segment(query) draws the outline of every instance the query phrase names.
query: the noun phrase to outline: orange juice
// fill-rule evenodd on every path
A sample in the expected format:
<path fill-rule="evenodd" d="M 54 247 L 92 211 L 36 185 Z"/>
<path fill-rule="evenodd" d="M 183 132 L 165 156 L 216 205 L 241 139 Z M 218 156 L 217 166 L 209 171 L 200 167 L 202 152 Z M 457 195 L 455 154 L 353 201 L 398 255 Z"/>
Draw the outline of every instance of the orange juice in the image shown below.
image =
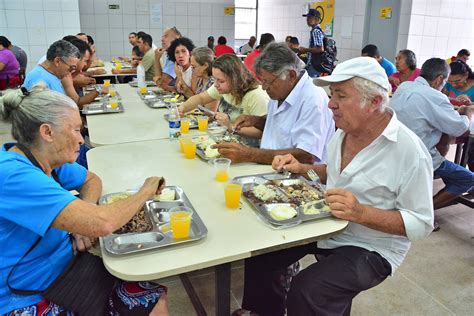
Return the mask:
<path fill-rule="evenodd" d="M 208 117 L 199 117 L 198 120 L 198 130 L 201 131 L 205 131 L 207 129 L 208 123 Z"/>
<path fill-rule="evenodd" d="M 184 143 L 187 142 L 192 142 L 192 140 L 188 138 L 181 138 L 179 139 L 180 149 L 183 154 L 184 152 Z"/>
<path fill-rule="evenodd" d="M 110 107 L 114 109 L 118 107 L 118 102 L 114 101 L 112 103 L 111 101 Z"/>
<path fill-rule="evenodd" d="M 190 213 L 186 211 L 178 211 L 174 212 L 171 212 L 170 217 L 171 226 L 173 237 L 173 238 L 177 239 L 188 238 L 190 229 L 192 212 Z"/>
<path fill-rule="evenodd" d="M 140 90 L 139 90 L 141 94 L 146 94 L 148 90 L 147 89 L 146 87 L 140 87 Z"/>
<path fill-rule="evenodd" d="M 110 87 L 110 80 L 104 80 L 103 85 L 105 87 Z"/>
<path fill-rule="evenodd" d="M 180 129 L 181 127 L 181 132 L 182 134 L 186 134 L 189 133 L 190 123 L 190 121 L 186 119 L 182 119 L 181 122 Z"/>
<path fill-rule="evenodd" d="M 234 183 L 231 183 L 226 185 L 224 190 L 225 194 L 226 207 L 231 208 L 238 208 L 240 203 L 240 198 L 242 191 L 242 186 L 238 184 Z"/>
<path fill-rule="evenodd" d="M 110 97 L 115 97 L 117 94 L 115 90 L 110 90 L 109 93 Z"/>
<path fill-rule="evenodd" d="M 229 177 L 229 175 L 227 171 L 225 170 L 218 170 L 216 173 L 215 177 L 216 181 L 220 182 L 224 182 L 228 181 Z"/>
<path fill-rule="evenodd" d="M 183 142 L 182 143 L 184 156 L 188 159 L 194 159 L 196 155 L 196 145 L 194 142 L 190 141 L 185 141 Z"/>

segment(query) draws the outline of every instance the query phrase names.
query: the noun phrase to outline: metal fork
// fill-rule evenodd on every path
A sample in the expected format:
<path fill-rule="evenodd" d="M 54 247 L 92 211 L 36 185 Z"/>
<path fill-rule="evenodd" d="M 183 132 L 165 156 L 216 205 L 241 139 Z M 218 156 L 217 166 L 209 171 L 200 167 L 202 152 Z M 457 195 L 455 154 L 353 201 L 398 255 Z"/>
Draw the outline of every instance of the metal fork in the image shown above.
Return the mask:
<path fill-rule="evenodd" d="M 313 169 L 309 169 L 307 172 L 307 174 L 310 179 L 317 187 L 321 192 L 325 193 L 325 189 L 322 185 L 319 177 Z"/>

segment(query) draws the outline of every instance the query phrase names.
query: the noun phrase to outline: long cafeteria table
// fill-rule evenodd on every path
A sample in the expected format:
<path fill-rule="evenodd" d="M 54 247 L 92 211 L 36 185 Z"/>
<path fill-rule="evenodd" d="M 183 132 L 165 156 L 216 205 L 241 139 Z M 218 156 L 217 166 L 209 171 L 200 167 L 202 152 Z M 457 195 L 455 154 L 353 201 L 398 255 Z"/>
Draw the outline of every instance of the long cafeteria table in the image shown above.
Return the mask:
<path fill-rule="evenodd" d="M 184 159 L 180 153 L 178 143 L 165 139 L 160 140 L 144 141 L 98 147 L 90 150 L 87 154 L 89 169 L 97 174 L 103 181 L 103 194 L 122 191 L 139 186 L 149 176 L 165 176 L 167 185 L 177 185 L 182 188 L 208 229 L 207 237 L 199 241 L 141 253 L 119 256 L 109 254 L 101 242 L 101 250 L 104 264 L 109 272 L 123 280 L 153 280 L 215 266 L 216 278 L 216 315 L 230 315 L 230 285 L 231 263 L 240 260 L 261 254 L 309 243 L 332 236 L 345 229 L 347 221 L 330 218 L 309 222 L 287 229 L 277 230 L 270 228 L 261 222 L 247 201 L 242 202 L 240 209 L 232 210 L 225 207 L 224 199 L 223 184 L 215 181 L 213 166 L 197 158 L 190 160 Z M 270 166 L 254 164 L 237 164 L 231 166 L 230 173 L 231 177 L 269 172 L 273 171 Z M 156 110 L 147 109 L 153 118 L 144 124 L 149 132 L 157 135 L 161 130 L 152 122 L 163 120 Z M 117 121 L 108 125 L 118 138 L 135 128 L 119 125 L 125 123 Z M 138 108 L 140 104 L 132 104 L 130 108 Z M 130 115 L 140 121 L 138 114 Z M 144 104 L 141 109 L 146 109 Z"/>

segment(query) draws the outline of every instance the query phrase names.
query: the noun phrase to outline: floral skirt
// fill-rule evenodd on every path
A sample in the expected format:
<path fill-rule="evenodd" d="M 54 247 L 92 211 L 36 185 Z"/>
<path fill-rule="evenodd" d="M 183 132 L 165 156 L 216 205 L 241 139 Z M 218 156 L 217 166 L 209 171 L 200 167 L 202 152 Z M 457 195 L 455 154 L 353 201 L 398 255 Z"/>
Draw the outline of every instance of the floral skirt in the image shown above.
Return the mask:
<path fill-rule="evenodd" d="M 167 288 L 156 283 L 150 282 L 123 282 L 114 289 L 109 298 L 108 305 L 108 311 L 106 315 L 112 316 L 125 315 L 149 315 L 151 311 L 163 293 L 166 293 Z M 44 300 L 36 304 L 15 310 L 3 315 L 6 316 L 71 316 L 77 315 L 75 313 L 67 310 L 53 302 Z"/>

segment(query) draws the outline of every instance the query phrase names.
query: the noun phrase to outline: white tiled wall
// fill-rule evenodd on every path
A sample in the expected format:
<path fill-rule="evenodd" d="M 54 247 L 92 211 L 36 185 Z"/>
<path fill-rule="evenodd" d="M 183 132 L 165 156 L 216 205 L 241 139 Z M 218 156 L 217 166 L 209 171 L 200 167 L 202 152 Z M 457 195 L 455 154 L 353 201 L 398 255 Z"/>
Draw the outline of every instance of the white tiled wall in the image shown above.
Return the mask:
<path fill-rule="evenodd" d="M 19 46 L 24 49 L 28 56 L 28 67 L 27 71 L 31 70 L 39 59 L 45 54 L 50 44 L 66 35 L 73 34 L 77 34 L 80 30 L 79 7 L 78 0 L 0 0 L 0 35 L 4 35 L 14 44 Z"/>
<path fill-rule="evenodd" d="M 400 32 L 399 39 L 399 44 L 405 35 L 407 42 L 406 47 L 412 50 L 416 53 L 419 67 L 428 59 L 432 57 L 446 58 L 455 55 L 461 48 L 466 48 L 473 52 L 474 48 L 474 0 L 403 0 L 408 2 L 408 9 L 403 13 L 403 2 L 402 5 L 402 17 L 406 16 L 409 20 L 409 26 L 405 33 Z M 400 48 L 404 47 L 399 45 Z"/>
<path fill-rule="evenodd" d="M 100 58 L 107 60 L 114 56 L 130 55 L 131 47 L 128 41 L 128 34 L 133 31 L 143 31 L 151 35 L 155 44 L 159 47 L 161 46 L 161 36 L 164 28 L 176 26 L 184 36 L 191 38 L 196 46 L 207 46 L 207 37 L 213 35 L 217 42 L 217 38 L 222 35 L 226 37 L 229 45 L 233 46 L 234 38 L 234 16 L 224 16 L 224 6 L 234 6 L 233 0 L 137 0 L 79 0 L 81 31 L 92 36 L 96 42 L 97 52 Z M 162 24 L 157 26 L 151 25 L 150 20 L 149 6 L 156 3 L 162 3 Z M 118 4 L 121 8 L 117 10 L 109 10 L 109 4 Z"/>
<path fill-rule="evenodd" d="M 304 7 L 310 1 L 295 0 L 297 1 L 281 0 L 260 0 L 258 14 L 258 35 L 265 33 L 272 33 L 275 37 L 277 41 L 284 41 L 285 37 L 289 35 L 298 37 L 301 46 L 309 46 L 309 36 L 310 28 L 306 25 L 306 20 L 302 15 L 305 11 Z M 366 0 L 335 0 L 334 24 L 333 37 L 337 44 L 339 61 L 343 61 L 360 55 L 362 47 L 363 35 L 365 19 Z M 341 35 L 341 22 L 344 17 L 352 19 L 352 28 L 351 35 L 343 38 Z"/>

